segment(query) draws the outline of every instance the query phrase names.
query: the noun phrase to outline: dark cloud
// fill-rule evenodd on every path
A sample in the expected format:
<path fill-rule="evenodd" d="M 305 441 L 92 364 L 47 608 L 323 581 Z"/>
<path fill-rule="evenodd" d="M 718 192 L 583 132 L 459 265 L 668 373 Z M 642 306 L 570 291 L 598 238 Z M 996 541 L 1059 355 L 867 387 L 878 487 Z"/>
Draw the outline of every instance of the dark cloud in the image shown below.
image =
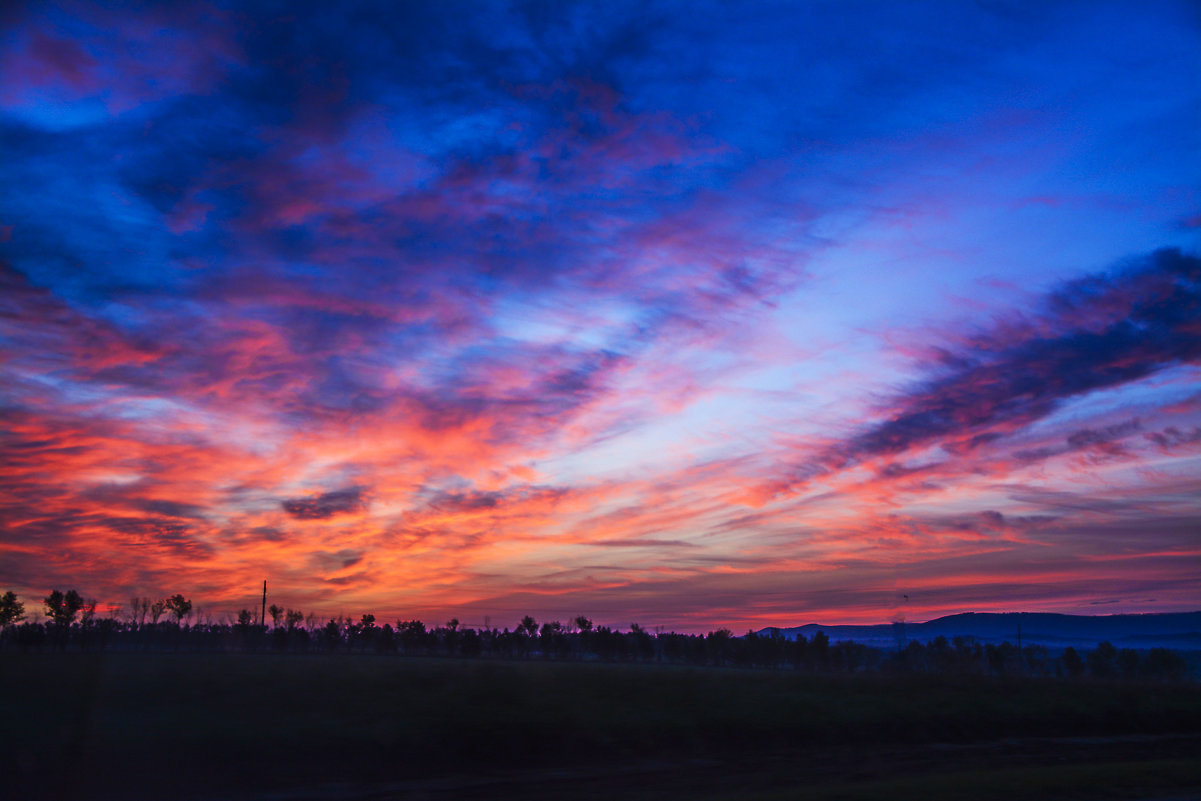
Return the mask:
<path fill-rule="evenodd" d="M 694 548 L 699 547 L 694 543 L 682 540 L 666 540 L 650 538 L 620 538 L 613 539 L 590 541 L 585 544 L 600 547 L 631 548 L 656 548 L 660 547 L 671 548 Z"/>
<path fill-rule="evenodd" d="M 245 539 L 266 541 L 269 542 L 285 542 L 288 538 L 288 534 L 284 531 L 276 527 L 270 526 L 257 526 L 250 529 L 242 535 Z"/>
<path fill-rule="evenodd" d="M 1016 451 L 1013 455 L 1019 460 L 1029 462 L 1040 461 L 1065 453 L 1085 451 L 1090 452 L 1093 457 L 1099 459 L 1116 459 L 1129 455 L 1129 451 L 1120 441 L 1141 430 L 1141 420 L 1132 419 L 1098 429 L 1085 428 L 1070 432 L 1064 439 L 1064 444 Z"/>
<path fill-rule="evenodd" d="M 570 493 L 569 488 L 531 485 L 519 485 L 499 491 L 464 491 L 440 490 L 427 493 L 424 507 L 414 513 L 419 517 L 425 515 L 428 510 L 439 514 L 488 510 L 502 510 L 507 506 L 511 506 L 519 510 L 523 504 L 552 504 Z"/>
<path fill-rule="evenodd" d="M 1149 504 L 1138 498 L 1111 497 L 1101 494 L 1088 494 L 1020 485 L 1004 485 L 1011 499 L 1019 503 L 1037 508 L 1056 515 L 1069 515 L 1073 513 L 1083 513 L 1087 515 L 1101 515 L 1111 518 L 1136 518 L 1148 515 Z"/>
<path fill-rule="evenodd" d="M 179 518 L 189 518 L 202 520 L 206 518 L 206 509 L 199 505 L 173 501 L 139 498 L 132 501 L 134 507 L 153 514 Z"/>
<path fill-rule="evenodd" d="M 433 509 L 442 512 L 476 511 L 496 508 L 503 502 L 505 495 L 499 492 L 439 492 L 429 499 L 428 506 Z"/>
<path fill-rule="evenodd" d="M 934 531 L 956 531 L 995 534 L 1013 530 L 1026 530 L 1040 528 L 1058 519 L 1049 515 L 1007 515 L 995 510 L 985 510 L 971 515 L 932 516 L 921 519 L 922 525 Z"/>
<path fill-rule="evenodd" d="M 318 551 L 308 554 L 307 563 L 312 570 L 319 572 L 335 572 L 353 567 L 361 562 L 366 554 L 362 551 L 348 548 L 335 551 Z"/>
<path fill-rule="evenodd" d="M 1108 444 L 1138 431 L 1141 427 L 1140 420 L 1133 419 L 1128 421 L 1099 429 L 1080 429 L 1068 435 L 1066 441 L 1069 448 L 1077 450 Z"/>
<path fill-rule="evenodd" d="M 1201 443 L 1201 426 L 1195 427 L 1190 430 L 1183 430 L 1170 426 L 1161 431 L 1146 433 L 1146 438 L 1162 449 L 1166 451 L 1189 445 Z"/>
<path fill-rule="evenodd" d="M 284 511 L 294 518 L 304 520 L 326 519 L 339 515 L 360 511 L 365 505 L 361 488 L 353 487 L 321 494 L 315 497 L 285 499 L 280 503 Z"/>
<path fill-rule="evenodd" d="M 854 437 L 828 455 L 828 466 L 836 468 L 869 457 L 895 454 L 935 443 L 953 451 L 971 450 L 996 437 L 1046 417 L 1069 398 L 1139 380 L 1172 365 L 1201 361 L 1201 331 L 1195 321 L 1201 318 L 1201 259 L 1167 248 L 1136 260 L 1115 274 L 1104 274 L 1071 283 L 1050 295 L 1040 316 L 1027 325 L 1004 328 L 974 336 L 960 349 L 948 353 L 935 377 L 894 399 L 890 419 Z M 1068 447 L 1081 447 L 1101 441 L 1105 433 L 1079 432 Z"/>
<path fill-rule="evenodd" d="M 215 552 L 212 546 L 197 537 L 192 526 L 169 518 L 97 517 L 95 523 L 123 535 L 127 541 L 139 546 L 164 549 L 176 556 L 192 559 L 205 559 L 211 557 Z"/>
<path fill-rule="evenodd" d="M 101 483 L 79 492 L 80 498 L 110 506 L 115 506 L 146 513 L 158 517 L 201 521 L 207 518 L 207 509 L 202 506 L 185 502 L 145 497 L 154 488 L 150 481 L 144 479 L 130 484 Z"/>

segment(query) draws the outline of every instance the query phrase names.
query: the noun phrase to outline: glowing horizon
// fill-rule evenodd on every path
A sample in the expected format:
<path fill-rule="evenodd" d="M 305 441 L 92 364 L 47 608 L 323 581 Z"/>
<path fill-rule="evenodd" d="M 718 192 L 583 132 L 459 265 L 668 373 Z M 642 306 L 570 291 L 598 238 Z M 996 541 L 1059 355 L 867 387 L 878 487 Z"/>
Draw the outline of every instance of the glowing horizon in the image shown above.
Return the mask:
<path fill-rule="evenodd" d="M 0 438 L 0 591 L 14 589 L 32 612 L 51 588 L 73 588 L 108 605 L 182 592 L 215 618 L 257 605 L 256 587 L 269 580 L 272 603 L 318 613 L 512 627 L 522 616 L 687 630 L 922 620 L 962 611 L 1163 612 L 1201 609 L 1201 73 L 1201 25 L 1189 2 L 1024 4 L 471 4 L 355 7 L 202 3 L 113 10 L 94 4 L 17 5 L 0 13 Z"/>

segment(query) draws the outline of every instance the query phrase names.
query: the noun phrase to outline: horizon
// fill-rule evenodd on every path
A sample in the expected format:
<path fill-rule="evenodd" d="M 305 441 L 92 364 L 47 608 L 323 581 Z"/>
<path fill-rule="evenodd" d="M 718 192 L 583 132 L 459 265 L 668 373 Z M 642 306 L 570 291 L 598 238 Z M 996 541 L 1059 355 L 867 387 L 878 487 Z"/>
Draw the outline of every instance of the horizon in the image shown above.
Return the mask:
<path fill-rule="evenodd" d="M 96 3 L 8 4 L 0 18 L 0 450 L 0 585 L 34 606 L 54 587 L 115 604 L 178 593 L 217 609 L 257 608 L 260 581 L 283 607 L 443 621 L 567 620 L 578 615 L 694 633 L 833 617 L 848 625 L 976 611 L 1129 614 L 1196 611 L 1201 605 L 1201 269 L 1201 20 L 1188 0 L 1075 4 L 696 3 L 376 5 L 195 3 L 110 10 Z"/>
<path fill-rule="evenodd" d="M 1171 611 L 1070 613 L 1032 610 L 963 610 L 915 620 L 863 618 L 857 621 L 831 622 L 827 621 L 784 624 L 768 624 L 747 630 L 759 632 L 768 629 L 788 630 L 812 626 L 825 628 L 919 625 L 950 617 L 969 615 L 1051 615 L 1088 618 L 1106 618 L 1118 616 L 1177 615 L 1201 614 L 1201 606 L 1193 609 Z M 319 627 L 332 620 L 352 622 L 370 613 L 378 625 L 416 621 L 421 622 L 431 629 L 447 625 L 450 619 L 457 620 L 460 627 L 482 630 L 515 630 L 522 617 L 510 621 L 505 616 L 483 615 L 478 621 L 470 619 L 459 620 L 455 615 L 415 615 L 403 613 L 382 613 L 367 609 L 359 609 L 351 613 L 344 610 L 334 614 L 324 614 L 316 610 L 296 609 L 305 613 L 306 622 L 311 617 Z M 583 611 L 572 614 L 535 618 L 538 624 L 555 623 L 571 626 L 579 615 L 587 617 L 594 627 L 606 627 L 614 631 L 628 631 L 633 626 L 639 626 L 651 633 L 706 634 L 730 627 L 717 624 L 695 626 L 682 630 L 667 627 L 648 618 L 624 622 L 595 618 Z M 258 605 L 214 610 L 193 598 L 186 598 L 194 604 L 183 623 L 233 623 L 243 609 L 251 612 L 258 620 L 262 596 Z M 130 606 L 88 597 L 85 592 L 80 594 L 88 604 L 95 602 L 95 615 L 120 620 L 130 616 Z M 48 619 L 40 597 L 31 605 L 32 597 L 19 599 L 25 606 L 24 621 L 45 623 Z M 268 595 L 269 604 L 292 610 L 276 602 Z M 164 615 L 163 622 L 169 622 L 169 615 Z M 57 588 L 63 591 L 77 588 Z"/>
<path fill-rule="evenodd" d="M 918 620 L 895 619 L 854 622 L 807 622 L 784 625 L 770 624 L 747 631 L 758 633 L 771 628 L 784 631 L 812 626 L 823 628 L 866 627 L 904 625 L 920 625 L 951 617 L 970 615 L 1048 615 L 1087 618 L 1135 617 L 1153 615 L 1201 615 L 1201 607 L 1192 610 L 1165 612 L 1146 612 L 1066 613 L 1042 611 L 987 611 L 969 610 L 946 613 Z M 479 630 L 515 630 L 521 619 L 517 617 L 510 626 L 507 618 L 499 621 L 489 614 L 487 625 L 482 621 L 460 620 L 452 615 L 445 620 L 432 616 L 426 617 L 393 613 L 378 613 L 368 609 L 357 610 L 353 613 L 322 614 L 316 611 L 298 610 L 305 613 L 304 626 L 310 618 L 318 628 L 331 621 L 354 622 L 366 614 L 372 615 L 377 626 L 416 620 L 431 629 L 448 625 L 453 618 L 460 628 L 471 628 Z M 712 625 L 680 631 L 655 623 L 652 619 L 634 620 L 624 623 L 593 618 L 585 612 L 567 616 L 535 618 L 537 624 L 558 623 L 571 628 L 582 613 L 594 628 L 605 627 L 613 631 L 627 631 L 637 625 L 652 634 L 707 634 L 729 627 Z M 261 606 L 214 610 L 202 604 L 196 606 L 197 598 L 187 598 L 193 605 L 181 624 L 232 624 L 243 609 L 252 613 L 257 622 Z M 105 602 L 80 593 L 86 604 L 96 603 L 94 610 L 97 617 L 120 620 L 130 617 L 129 605 Z M 33 598 L 19 598 L 25 607 L 23 621 L 45 623 L 49 620 L 40 597 L 31 605 Z M 291 607 L 284 607 L 268 597 L 269 604 L 291 612 Z M 170 615 L 165 612 L 161 622 L 171 622 Z M 55 588 L 64 591 L 78 588 Z M 734 636 L 744 636 L 733 630 Z"/>

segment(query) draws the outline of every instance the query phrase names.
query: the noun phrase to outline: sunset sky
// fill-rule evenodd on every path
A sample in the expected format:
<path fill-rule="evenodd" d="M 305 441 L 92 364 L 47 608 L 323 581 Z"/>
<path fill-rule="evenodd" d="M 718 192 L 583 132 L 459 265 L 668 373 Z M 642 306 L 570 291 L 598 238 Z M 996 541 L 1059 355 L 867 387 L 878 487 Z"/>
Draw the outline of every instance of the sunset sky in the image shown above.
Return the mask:
<path fill-rule="evenodd" d="M 215 619 L 256 604 L 265 577 L 274 603 L 314 612 L 512 627 L 523 615 L 702 632 L 721 627 L 920 620 L 960 611 L 1153 612 L 1201 609 L 1201 13 L 1194 2 L 796 2 L 780 3 L 264 3 L 10 4 L 0 10 L 0 590 L 15 589 L 33 613 L 51 588 L 73 588 L 107 606 L 181 591 Z"/>

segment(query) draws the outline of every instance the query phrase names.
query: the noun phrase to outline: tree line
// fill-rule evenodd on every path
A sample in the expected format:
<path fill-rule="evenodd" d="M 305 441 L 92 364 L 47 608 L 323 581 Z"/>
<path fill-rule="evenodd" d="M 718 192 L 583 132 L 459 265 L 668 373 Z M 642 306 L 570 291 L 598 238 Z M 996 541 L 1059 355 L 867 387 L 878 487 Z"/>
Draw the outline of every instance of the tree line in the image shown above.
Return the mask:
<path fill-rule="evenodd" d="M 342 616 L 323 622 L 313 615 L 275 605 L 268 608 L 270 623 L 244 608 L 232 622 L 190 622 L 194 604 L 180 593 L 158 600 L 135 596 L 123 618 L 96 616 L 96 601 L 85 600 L 76 590 L 55 590 L 43 599 L 46 622 L 25 621 L 24 605 L 11 590 L 0 597 L 0 649 L 41 650 L 172 650 L 240 652 L 332 653 L 443 657 L 601 661 L 794 670 L 827 673 L 894 672 L 954 675 L 1012 675 L 1177 680 L 1187 677 L 1188 664 L 1182 655 L 1165 647 L 1139 651 L 1102 642 L 1092 650 L 1050 649 L 1045 646 L 981 643 L 970 637 L 939 637 L 928 643 L 913 641 L 887 649 L 849 641 L 832 643 L 824 632 L 789 639 L 776 632 L 749 632 L 740 638 L 725 628 L 704 635 L 652 632 L 634 622 L 627 632 L 596 625 L 582 614 L 566 622 L 539 622 L 527 614 L 511 629 L 464 627 L 456 618 L 432 629 L 419 620 L 378 623 L 373 613 L 355 619 Z"/>

